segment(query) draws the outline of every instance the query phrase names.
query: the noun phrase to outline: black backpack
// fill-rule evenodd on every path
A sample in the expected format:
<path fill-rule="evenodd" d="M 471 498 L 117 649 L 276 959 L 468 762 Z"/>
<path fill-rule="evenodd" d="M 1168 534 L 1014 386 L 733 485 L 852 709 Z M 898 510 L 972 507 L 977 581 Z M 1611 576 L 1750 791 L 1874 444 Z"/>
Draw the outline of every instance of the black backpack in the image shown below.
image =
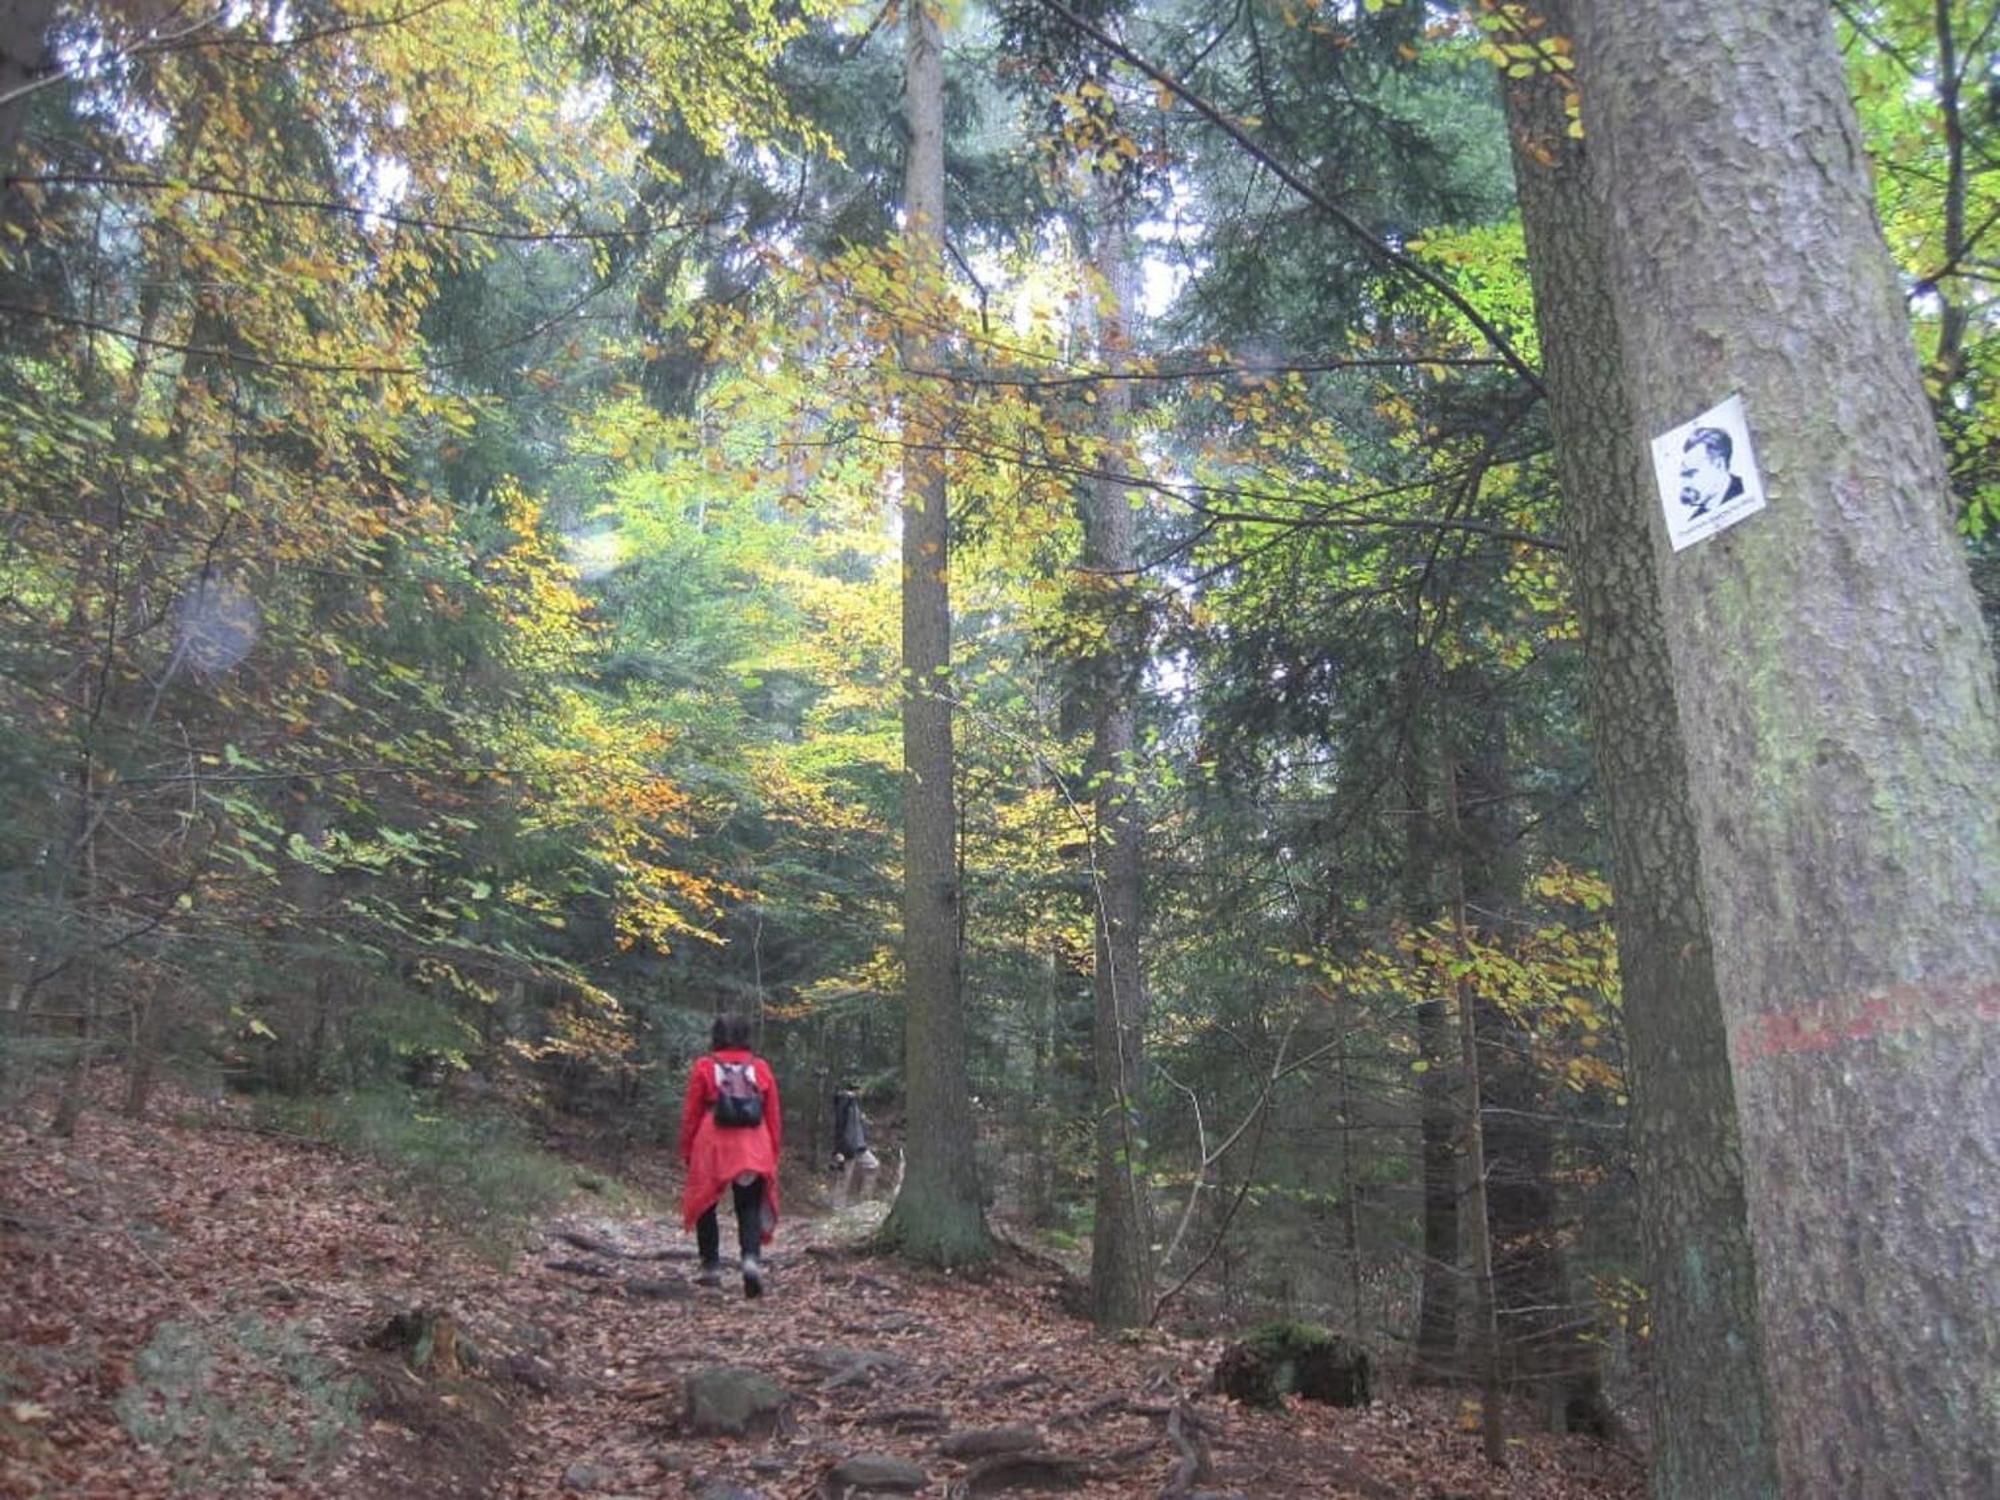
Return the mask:
<path fill-rule="evenodd" d="M 720 1127 L 741 1128 L 758 1126 L 763 1123 L 763 1104 L 754 1064 L 749 1062 L 723 1062 L 718 1060 L 714 1062 L 717 1095 L 712 1112 L 715 1123 Z"/>

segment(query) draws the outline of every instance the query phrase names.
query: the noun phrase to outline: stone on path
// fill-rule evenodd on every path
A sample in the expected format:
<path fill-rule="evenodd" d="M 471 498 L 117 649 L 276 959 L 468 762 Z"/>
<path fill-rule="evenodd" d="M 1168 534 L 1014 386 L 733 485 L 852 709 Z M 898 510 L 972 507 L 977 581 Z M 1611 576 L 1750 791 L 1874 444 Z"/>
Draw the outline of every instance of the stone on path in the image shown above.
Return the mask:
<path fill-rule="evenodd" d="M 830 1391 L 853 1386 L 871 1386 L 880 1378 L 901 1376 L 909 1370 L 909 1361 L 901 1356 L 874 1349 L 829 1347 L 804 1351 L 804 1358 L 817 1368 L 829 1372 L 821 1388 Z"/>
<path fill-rule="evenodd" d="M 1041 1437 L 1035 1428 L 1019 1425 L 974 1429 L 952 1433 L 940 1442 L 938 1451 L 945 1456 L 956 1458 L 975 1458 L 1034 1449 L 1041 1446 Z"/>
<path fill-rule="evenodd" d="M 915 1493 L 925 1488 L 929 1481 L 926 1472 L 915 1464 L 892 1455 L 864 1453 L 845 1458 L 831 1470 L 822 1486 L 822 1491 L 838 1495 L 850 1492 L 886 1492 Z"/>
<path fill-rule="evenodd" d="M 693 1434 L 708 1436 L 766 1435 L 777 1428 L 790 1404 L 791 1396 L 783 1386 L 754 1370 L 728 1366 L 711 1366 L 689 1373 L 684 1384 L 683 1428 Z"/>
<path fill-rule="evenodd" d="M 1095 1465 L 1089 1457 L 1036 1451 L 1017 1451 L 996 1454 L 980 1460 L 966 1474 L 961 1492 L 970 1497 L 981 1497 L 1013 1490 L 1040 1490 L 1070 1493 L 1093 1477 Z"/>

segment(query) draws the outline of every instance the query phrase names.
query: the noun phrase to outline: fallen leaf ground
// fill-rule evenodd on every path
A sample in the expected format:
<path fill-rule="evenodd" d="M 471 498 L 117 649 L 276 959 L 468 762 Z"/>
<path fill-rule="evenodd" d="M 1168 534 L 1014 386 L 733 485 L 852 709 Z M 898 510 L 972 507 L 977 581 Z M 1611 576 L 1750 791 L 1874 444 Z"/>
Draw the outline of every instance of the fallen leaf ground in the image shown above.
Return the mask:
<path fill-rule="evenodd" d="M 0 1496 L 115 1500 L 194 1495 L 332 1500 L 451 1500 L 456 1497 L 840 1496 L 827 1476 L 843 1458 L 878 1452 L 918 1464 L 932 1496 L 997 1493 L 1007 1477 L 941 1453 L 946 1438 L 975 1429 L 1029 1426 L 1062 1462 L 1012 1476 L 1079 1497 L 1159 1496 L 1203 1444 L 1213 1465 L 1191 1488 L 1212 1496 L 1459 1500 L 1631 1500 L 1644 1490 L 1632 1456 L 1586 1438 L 1527 1434 L 1513 1443 L 1507 1470 L 1489 1470 L 1451 1392 L 1392 1388 L 1362 1411 L 1298 1404 L 1267 1414 L 1201 1392 L 1216 1346 L 1162 1335 L 1129 1342 L 1100 1338 L 1063 1308 L 1059 1274 L 1023 1256 L 977 1278 L 924 1274 L 857 1250 L 852 1220 L 796 1218 L 782 1226 L 765 1299 L 694 1287 L 678 1221 L 599 1209 L 565 1216 L 505 1269 L 413 1218 L 378 1168 L 310 1143 L 256 1134 L 233 1106 L 171 1098 L 147 1124 L 93 1111 L 68 1143 L 8 1122 L 0 1137 Z M 789 1422 L 764 1438 L 701 1438 L 681 1432 L 680 1382 L 691 1369 L 720 1364 L 752 1367 L 782 1382 L 794 1400 Z M 394 1314 L 444 1312 L 459 1330 L 462 1368 L 413 1373 L 401 1352 L 369 1345 Z"/>

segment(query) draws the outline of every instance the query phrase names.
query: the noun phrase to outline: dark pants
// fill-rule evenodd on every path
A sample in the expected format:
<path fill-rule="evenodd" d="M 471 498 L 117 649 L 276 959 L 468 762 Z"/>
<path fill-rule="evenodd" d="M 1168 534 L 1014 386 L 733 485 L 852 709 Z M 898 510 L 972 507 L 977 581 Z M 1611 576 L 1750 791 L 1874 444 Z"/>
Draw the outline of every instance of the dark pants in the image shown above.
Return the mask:
<path fill-rule="evenodd" d="M 731 1189 L 737 1222 L 739 1249 L 741 1257 L 758 1256 L 761 1246 L 764 1192 L 764 1179 L 760 1176 L 747 1186 L 732 1182 Z M 698 1219 L 696 1225 L 697 1246 L 701 1262 L 705 1265 L 719 1264 L 720 1238 L 717 1205 L 712 1205 Z"/>

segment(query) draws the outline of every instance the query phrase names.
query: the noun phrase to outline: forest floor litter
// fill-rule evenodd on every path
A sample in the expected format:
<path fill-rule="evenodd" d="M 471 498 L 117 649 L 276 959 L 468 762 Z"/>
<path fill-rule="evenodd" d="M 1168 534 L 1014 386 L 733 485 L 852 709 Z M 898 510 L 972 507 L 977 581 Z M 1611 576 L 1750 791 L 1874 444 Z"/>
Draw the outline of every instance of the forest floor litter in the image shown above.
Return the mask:
<path fill-rule="evenodd" d="M 313 1142 L 254 1131 L 246 1106 L 164 1092 L 150 1122 L 93 1110 L 70 1142 L 28 1129 L 20 1112 L 0 1132 L 0 1497 L 129 1500 L 192 1496 L 386 1500 L 528 1497 L 837 1500 L 870 1494 L 1317 1497 L 1371 1500 L 1636 1500 L 1644 1486 L 1634 1455 L 1594 1439 L 1521 1430 L 1504 1471 L 1487 1467 L 1462 1392 L 1389 1383 L 1366 1408 L 1343 1410 L 1296 1401 L 1266 1413 L 1204 1391 L 1221 1342 L 1159 1334 L 1106 1339 L 1066 1309 L 1060 1270 L 1030 1254 L 1011 1254 L 977 1276 L 921 1272 L 867 1251 L 868 1207 L 781 1224 L 763 1300 L 695 1286 L 691 1247 L 677 1220 L 586 1198 L 502 1268 L 396 1195 L 383 1168 Z M 676 1202 L 664 1168 L 643 1185 L 659 1205 Z"/>

